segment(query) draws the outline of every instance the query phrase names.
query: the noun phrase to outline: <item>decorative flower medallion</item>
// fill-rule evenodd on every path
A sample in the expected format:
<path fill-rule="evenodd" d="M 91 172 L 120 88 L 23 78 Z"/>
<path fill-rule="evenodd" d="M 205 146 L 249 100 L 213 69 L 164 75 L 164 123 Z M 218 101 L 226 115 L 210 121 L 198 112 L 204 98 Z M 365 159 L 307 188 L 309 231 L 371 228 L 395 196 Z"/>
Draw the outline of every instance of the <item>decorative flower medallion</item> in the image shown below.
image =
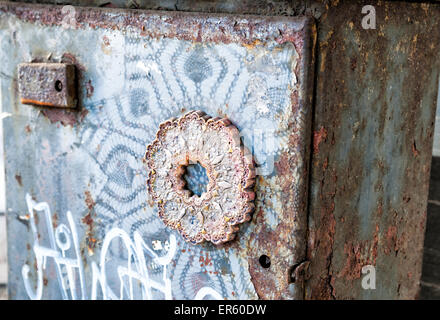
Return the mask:
<path fill-rule="evenodd" d="M 148 172 L 147 184 L 149 193 L 158 206 L 159 215 L 166 225 L 179 231 L 186 241 L 196 244 L 205 240 L 220 244 L 233 239 L 240 223 L 250 220 L 254 207 L 255 194 L 253 188 L 255 181 L 255 174 L 254 163 L 251 153 L 242 145 L 238 129 L 226 118 L 212 118 L 200 111 L 192 111 L 179 118 L 174 118 L 161 123 L 155 139 L 148 147 L 144 159 Z M 208 179 L 206 190 L 199 196 L 191 192 L 187 187 L 183 177 L 187 166 L 194 163 L 198 163 L 205 168 Z"/>

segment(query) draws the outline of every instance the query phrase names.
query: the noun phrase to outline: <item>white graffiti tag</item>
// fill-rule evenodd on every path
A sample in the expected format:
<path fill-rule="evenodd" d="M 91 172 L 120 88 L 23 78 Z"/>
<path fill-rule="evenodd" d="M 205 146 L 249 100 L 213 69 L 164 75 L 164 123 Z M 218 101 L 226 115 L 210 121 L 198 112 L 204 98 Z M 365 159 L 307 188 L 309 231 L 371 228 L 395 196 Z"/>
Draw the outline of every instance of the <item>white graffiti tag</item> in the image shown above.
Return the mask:
<path fill-rule="evenodd" d="M 132 240 L 124 230 L 119 228 L 113 228 L 105 235 L 99 259 L 99 264 L 92 262 L 91 267 L 92 274 L 91 299 L 97 299 L 100 291 L 102 299 L 135 299 L 135 293 L 134 284 L 140 284 L 140 298 L 145 299 L 153 299 L 153 290 L 161 293 L 165 299 L 173 299 L 171 281 L 168 277 L 167 267 L 171 262 L 176 252 L 177 242 L 175 236 L 171 234 L 167 244 L 167 252 L 164 256 L 160 256 L 146 244 L 139 233 L 135 232 Z M 45 202 L 36 203 L 28 193 L 26 199 L 28 210 L 27 218 L 30 223 L 34 239 L 33 251 L 36 258 L 37 282 L 36 289 L 33 291 L 30 279 L 30 266 L 26 263 L 22 268 L 22 273 L 25 289 L 31 299 L 41 299 L 43 295 L 43 272 L 46 268 L 48 258 L 52 258 L 55 264 L 58 282 L 61 293 L 63 299 L 87 299 L 83 262 L 81 258 L 77 232 L 71 211 L 67 211 L 67 219 L 69 227 L 64 224 L 60 224 L 54 229 L 49 205 Z M 112 241 L 120 241 L 123 245 L 123 249 L 127 252 L 124 265 L 120 265 L 116 267 L 119 289 L 119 293 L 113 292 L 114 281 L 108 281 L 106 266 L 109 259 L 109 252 Z M 38 233 L 35 212 L 39 212 L 43 214 L 49 241 L 49 246 L 42 246 Z M 219 300 L 223 297 L 212 288 L 202 286 L 193 299 L 202 299 L 209 296 Z M 148 262 L 153 263 L 162 269 L 159 279 L 154 279 L 149 275 Z M 74 257 L 69 257 L 74 251 Z"/>
<path fill-rule="evenodd" d="M 46 266 L 47 258 L 53 258 L 55 262 L 58 282 L 63 299 L 68 299 L 68 291 L 70 291 L 70 296 L 73 300 L 77 298 L 74 277 L 74 269 L 78 270 L 82 298 L 86 298 L 84 287 L 84 279 L 82 263 L 80 258 L 76 228 L 70 211 L 67 212 L 67 219 L 69 223 L 70 229 L 64 224 L 59 224 L 54 233 L 50 209 L 48 204 L 44 202 L 38 203 L 34 202 L 28 193 L 26 199 L 28 210 L 28 216 L 33 234 L 34 238 L 33 250 L 36 258 L 37 276 L 37 287 L 35 293 L 32 289 L 32 286 L 29 281 L 29 276 L 30 268 L 27 264 L 22 267 L 22 274 L 26 291 L 31 299 L 35 300 L 42 298 L 43 290 L 43 270 Z M 41 246 L 37 230 L 34 211 L 43 212 L 48 232 L 49 243 L 50 247 Z M 65 257 L 65 251 L 69 249 L 71 245 L 72 239 L 76 256 L 74 259 Z M 66 269 L 70 290 L 68 290 L 66 281 L 63 275 L 63 269 Z"/>

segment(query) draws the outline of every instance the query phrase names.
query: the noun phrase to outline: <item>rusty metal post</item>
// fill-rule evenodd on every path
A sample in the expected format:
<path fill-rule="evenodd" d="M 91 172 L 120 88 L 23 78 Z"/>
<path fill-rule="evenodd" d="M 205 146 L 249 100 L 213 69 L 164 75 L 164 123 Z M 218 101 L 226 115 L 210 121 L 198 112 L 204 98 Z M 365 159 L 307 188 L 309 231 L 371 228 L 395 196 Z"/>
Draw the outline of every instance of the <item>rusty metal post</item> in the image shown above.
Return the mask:
<path fill-rule="evenodd" d="M 417 297 L 420 280 L 434 124 L 440 66 L 440 24 L 440 6 L 436 4 L 406 4 L 391 2 L 369 2 L 376 10 L 376 29 L 363 30 L 361 22 L 364 16 L 360 10 L 366 3 L 362 1 L 333 1 L 319 20 L 314 129 L 314 149 L 312 164 L 309 216 L 309 236 L 308 259 L 312 261 L 311 267 L 312 277 L 307 284 L 306 299 L 413 299 Z M 376 273 L 376 290 L 362 288 L 362 268 L 367 265 L 375 266 Z"/>

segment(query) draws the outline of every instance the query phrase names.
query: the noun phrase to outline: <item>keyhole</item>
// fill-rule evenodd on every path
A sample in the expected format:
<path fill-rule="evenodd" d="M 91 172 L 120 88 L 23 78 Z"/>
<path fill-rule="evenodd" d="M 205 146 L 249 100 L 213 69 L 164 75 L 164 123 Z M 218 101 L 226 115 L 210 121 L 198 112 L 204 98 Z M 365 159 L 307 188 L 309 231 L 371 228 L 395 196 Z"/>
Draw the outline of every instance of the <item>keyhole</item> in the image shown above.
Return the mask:
<path fill-rule="evenodd" d="M 63 87 L 62 82 L 60 80 L 56 80 L 55 83 L 55 90 L 59 92 L 62 91 Z"/>
<path fill-rule="evenodd" d="M 261 257 L 260 255 L 259 261 L 260 265 L 264 268 L 269 268 L 271 264 L 271 262 L 270 257 L 269 257 L 266 255 L 262 255 Z"/>

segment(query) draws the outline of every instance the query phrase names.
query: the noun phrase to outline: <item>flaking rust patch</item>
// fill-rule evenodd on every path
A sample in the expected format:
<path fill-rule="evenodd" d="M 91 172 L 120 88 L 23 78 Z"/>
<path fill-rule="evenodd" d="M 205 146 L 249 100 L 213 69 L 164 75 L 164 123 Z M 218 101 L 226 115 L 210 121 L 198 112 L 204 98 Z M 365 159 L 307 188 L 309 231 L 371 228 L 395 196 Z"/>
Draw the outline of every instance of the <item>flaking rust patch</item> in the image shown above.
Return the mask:
<path fill-rule="evenodd" d="M 179 231 L 185 240 L 194 244 L 200 243 L 206 240 L 215 244 L 219 244 L 232 240 L 238 230 L 238 224 L 251 220 L 251 214 L 254 210 L 254 197 L 255 171 L 253 158 L 250 152 L 242 145 L 237 128 L 226 118 L 213 118 L 200 111 L 192 111 L 177 119 L 173 118 L 161 124 L 154 141 L 148 146 L 144 159 L 148 172 L 148 191 L 159 209 L 159 215 L 166 225 Z M 185 183 L 182 177 L 185 172 L 185 167 L 198 161 L 206 170 L 209 181 L 205 192 L 200 195 L 194 195 L 185 187 Z"/>

